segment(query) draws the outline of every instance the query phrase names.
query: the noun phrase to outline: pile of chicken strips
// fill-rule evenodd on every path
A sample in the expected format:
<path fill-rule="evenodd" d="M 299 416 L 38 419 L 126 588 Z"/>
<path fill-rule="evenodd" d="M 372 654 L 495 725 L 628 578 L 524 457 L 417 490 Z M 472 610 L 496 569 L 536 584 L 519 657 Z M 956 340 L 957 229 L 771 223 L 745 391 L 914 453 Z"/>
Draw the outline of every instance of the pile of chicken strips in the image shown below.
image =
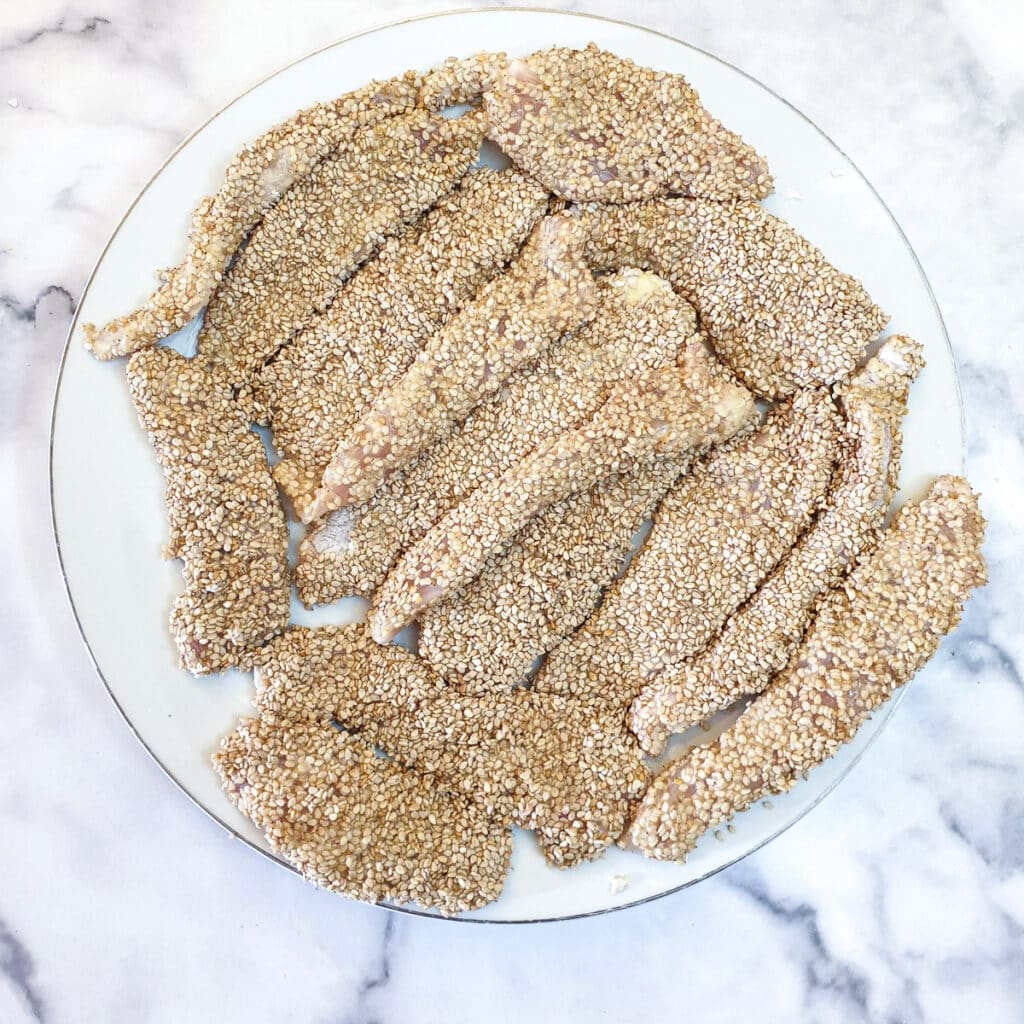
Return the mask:
<path fill-rule="evenodd" d="M 880 337 L 888 320 L 857 281 L 831 265 L 813 245 L 758 204 L 774 187 L 766 160 L 709 113 L 685 78 L 640 67 L 595 47 L 545 50 L 518 60 L 487 53 L 379 83 L 301 111 L 244 148 L 194 214 L 184 259 L 140 308 L 104 326 L 84 326 L 85 344 L 100 359 L 126 356 L 129 392 L 166 476 L 167 557 L 181 559 L 184 584 L 169 621 L 182 666 L 194 674 L 255 670 L 254 707 L 212 757 L 227 793 L 279 854 L 315 883 L 360 900 L 410 902 L 451 914 L 496 900 L 509 870 L 513 826 L 532 831 L 549 863 L 567 868 L 618 844 L 652 858 L 682 861 L 700 837 L 818 766 L 929 659 L 985 576 L 978 498 L 963 478 L 937 477 L 922 500 L 889 514 L 899 475 L 901 421 L 923 354 L 909 336 Z M 305 629 L 288 624 L 291 587 L 309 607 L 357 594 L 371 601 L 366 624 Z M 667 740 L 727 709 L 743 709 L 724 732 L 655 770 Z M 157 343 L 203 313 L 194 358 Z M 486 139 L 512 162 L 502 171 L 480 165 Z M 304 528 L 295 566 L 288 563 L 289 519 Z M 418 654 L 390 642 L 417 622 Z M 252 425 L 270 427 L 271 458 Z"/>

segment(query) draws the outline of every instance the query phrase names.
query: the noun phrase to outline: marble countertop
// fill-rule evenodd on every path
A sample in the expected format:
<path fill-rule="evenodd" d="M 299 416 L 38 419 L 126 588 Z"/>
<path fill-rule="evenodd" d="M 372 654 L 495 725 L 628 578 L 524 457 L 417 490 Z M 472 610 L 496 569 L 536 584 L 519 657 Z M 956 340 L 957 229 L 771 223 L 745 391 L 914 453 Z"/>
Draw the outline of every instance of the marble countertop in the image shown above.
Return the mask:
<path fill-rule="evenodd" d="M 1024 469 L 1024 192 L 1019 183 L 1024 160 L 1024 16 L 997 0 L 910 0 L 897 4 L 804 0 L 781 8 L 748 0 L 622 3 L 590 0 L 587 11 L 632 18 L 705 47 L 757 76 L 809 115 L 860 165 L 899 219 L 930 276 L 959 361 L 969 430 L 969 473 L 988 513 L 991 585 L 972 601 L 962 626 L 851 776 L 814 812 L 758 854 L 693 889 L 646 906 L 595 919 L 525 928 L 471 927 L 398 916 L 321 893 L 232 840 L 188 802 L 149 760 L 102 691 L 74 629 L 51 547 L 46 453 L 52 389 L 68 322 L 98 250 L 148 176 L 189 131 L 246 86 L 316 45 L 379 22 L 430 9 L 417 2 L 170 0 L 164 4 L 42 0 L 0 6 L 0 469 L 6 484 L 0 548 L 2 685 L 0 801 L 0 1022 L 272 1021 L 393 1022 L 670 1020 L 694 1013 L 703 1021 L 958 1022 L 1016 1023 L 1024 1019 L 1024 632 L 1019 627 L 1024 590 L 1020 515 Z"/>

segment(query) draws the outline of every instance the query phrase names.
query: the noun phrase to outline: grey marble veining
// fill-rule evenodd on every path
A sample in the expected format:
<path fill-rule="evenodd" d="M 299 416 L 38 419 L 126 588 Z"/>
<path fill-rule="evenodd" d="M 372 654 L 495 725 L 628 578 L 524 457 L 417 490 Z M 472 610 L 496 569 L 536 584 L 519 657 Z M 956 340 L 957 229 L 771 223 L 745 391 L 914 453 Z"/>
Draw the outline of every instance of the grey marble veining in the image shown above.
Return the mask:
<path fill-rule="evenodd" d="M 899 4 L 803 0 L 783 7 L 749 2 L 587 3 L 587 11 L 632 18 L 707 48 L 761 78 L 822 126 L 869 176 L 905 229 L 931 279 L 959 361 L 969 428 L 969 471 L 992 523 L 987 544 L 992 582 L 971 604 L 960 630 L 852 775 L 813 813 L 749 860 L 680 895 L 604 918 L 530 928 L 481 928 L 402 918 L 320 893 L 232 841 L 193 808 L 146 757 L 101 691 L 71 621 L 51 549 L 46 454 L 51 395 L 66 328 L 94 258 L 130 200 L 179 139 L 237 92 L 297 54 L 349 32 L 426 8 L 399 0 L 374 5 L 178 0 L 161 4 L 42 2 L 0 6 L 0 476 L 6 483 L 0 551 L 0 687 L 0 1022 L 276 1020 L 329 1022 L 651 1020 L 858 1022 L 1024 1021 L 1024 672 L 1022 512 L 1024 505 L 1024 188 L 1024 20 L 1018 3 L 912 0 Z"/>

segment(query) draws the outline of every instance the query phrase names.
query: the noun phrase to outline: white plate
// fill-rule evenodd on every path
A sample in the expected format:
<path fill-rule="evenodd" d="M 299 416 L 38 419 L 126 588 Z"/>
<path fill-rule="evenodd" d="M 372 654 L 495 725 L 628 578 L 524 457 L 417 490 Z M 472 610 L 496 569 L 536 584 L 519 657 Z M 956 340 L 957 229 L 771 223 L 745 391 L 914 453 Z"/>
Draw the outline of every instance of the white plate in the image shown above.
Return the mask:
<path fill-rule="evenodd" d="M 941 319 L 922 270 L 901 231 L 876 193 L 844 154 L 797 110 L 744 73 L 682 42 L 631 25 L 576 15 L 520 9 L 442 14 L 394 24 L 333 44 L 281 70 L 218 113 L 179 148 L 137 198 L 103 252 L 78 307 L 58 381 L 52 426 L 51 478 L 54 527 L 67 587 L 84 641 L 109 692 L 146 749 L 195 803 L 256 850 L 269 853 L 258 830 L 225 798 L 207 759 L 220 738 L 249 707 L 251 677 L 236 673 L 198 680 L 179 670 L 166 619 L 180 582 L 178 565 L 159 560 L 165 537 L 162 476 L 130 405 L 120 366 L 97 363 L 82 349 L 78 321 L 103 322 L 135 305 L 153 287 L 152 269 L 178 263 L 191 210 L 202 195 L 213 190 L 228 159 L 246 142 L 301 107 L 412 67 L 427 68 L 449 55 L 496 49 L 519 55 L 554 44 L 579 47 L 591 41 L 642 64 L 687 75 L 710 110 L 767 156 L 777 179 L 777 193 L 765 204 L 811 238 L 837 266 L 860 277 L 878 302 L 893 315 L 889 330 L 910 333 L 923 343 L 929 366 L 915 385 L 905 429 L 904 494 L 917 495 L 935 473 L 963 471 L 963 427 L 956 373 Z M 566 872 L 546 867 L 531 837 L 517 834 L 511 876 L 499 902 L 466 918 L 504 922 L 557 919 L 612 910 L 672 892 L 730 865 L 780 833 L 816 804 L 853 765 L 892 711 L 889 706 L 874 716 L 850 746 L 770 807 L 758 806 L 735 819 L 735 831 L 705 838 L 684 865 L 657 863 L 613 849 L 601 861 Z M 363 605 L 353 598 L 312 615 L 294 605 L 296 622 L 346 622 L 360 613 Z M 628 887 L 613 894 L 611 878 L 627 875 Z"/>

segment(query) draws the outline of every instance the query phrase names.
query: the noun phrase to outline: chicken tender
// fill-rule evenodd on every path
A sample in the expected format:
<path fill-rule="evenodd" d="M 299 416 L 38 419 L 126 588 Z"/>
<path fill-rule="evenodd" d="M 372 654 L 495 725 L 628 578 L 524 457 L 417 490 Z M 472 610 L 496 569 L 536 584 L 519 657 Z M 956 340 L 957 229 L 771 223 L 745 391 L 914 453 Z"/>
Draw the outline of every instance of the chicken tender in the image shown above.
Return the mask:
<path fill-rule="evenodd" d="M 621 203 L 675 192 L 717 200 L 763 198 L 773 189 L 766 161 L 702 107 L 698 94 L 681 75 L 654 71 L 591 45 L 582 50 L 555 47 L 510 62 L 504 54 L 482 54 L 465 61 L 449 61 L 424 77 L 422 101 L 436 109 L 481 98 L 490 125 L 489 135 L 518 165 L 558 195 L 573 200 Z"/>
<path fill-rule="evenodd" d="M 986 569 L 980 550 L 985 524 L 968 483 L 957 477 L 939 477 L 922 503 L 903 508 L 878 545 L 862 557 L 845 582 L 830 593 L 789 664 L 720 738 L 665 766 L 647 790 L 629 834 L 634 845 L 648 856 L 668 860 L 684 859 L 702 833 L 724 822 L 762 798 L 787 791 L 801 775 L 834 755 L 841 745 L 851 740 L 865 719 L 923 666 L 935 651 L 942 637 L 956 626 L 970 591 L 986 582 Z"/>
<path fill-rule="evenodd" d="M 905 412 L 910 384 L 923 365 L 920 344 L 899 335 L 890 339 L 844 390 L 839 402 L 845 419 L 840 461 L 826 505 L 810 528 L 748 603 L 732 616 L 712 645 L 691 661 L 652 680 L 635 700 L 631 712 L 632 727 L 648 754 L 658 755 L 671 732 L 682 732 L 743 697 L 760 692 L 785 665 L 804 634 L 818 600 L 839 581 L 865 547 L 876 539 L 895 491 L 900 456 L 900 422 Z"/>
<path fill-rule="evenodd" d="M 165 557 L 182 559 L 185 590 L 175 601 L 171 617 L 171 630 L 183 667 L 198 675 L 236 667 L 248 669 L 260 648 L 284 628 L 289 618 L 290 572 L 287 560 L 288 530 L 259 437 L 250 431 L 226 381 L 164 346 L 137 352 L 127 363 L 128 386 L 142 426 L 148 434 L 167 480 L 166 497 L 170 534 Z"/>
<path fill-rule="evenodd" d="M 321 161 L 359 129 L 415 107 L 420 76 L 410 73 L 386 82 L 377 82 L 327 103 L 317 103 L 276 126 L 249 145 L 228 164 L 224 181 L 216 193 L 203 199 L 194 212 L 183 263 L 162 273 L 162 284 L 140 308 L 101 327 L 83 323 L 84 344 L 97 358 L 106 359 L 127 355 L 179 330 L 206 306 L 234 253 L 267 210 Z"/>

